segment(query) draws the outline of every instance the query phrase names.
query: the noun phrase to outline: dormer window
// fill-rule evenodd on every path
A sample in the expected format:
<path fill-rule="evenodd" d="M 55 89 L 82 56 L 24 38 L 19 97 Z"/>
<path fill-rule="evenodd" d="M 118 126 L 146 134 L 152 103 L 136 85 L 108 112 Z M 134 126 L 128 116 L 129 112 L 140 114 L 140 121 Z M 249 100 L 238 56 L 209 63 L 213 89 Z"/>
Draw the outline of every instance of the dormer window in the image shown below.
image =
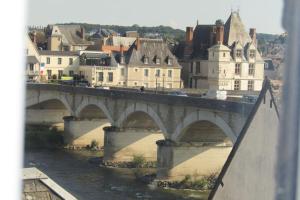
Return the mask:
<path fill-rule="evenodd" d="M 161 62 L 160 63 L 160 58 L 156 57 L 155 62 L 158 66 Z"/>
<path fill-rule="evenodd" d="M 120 57 L 120 64 L 125 64 L 125 57 L 126 56 L 122 55 Z"/>
<path fill-rule="evenodd" d="M 168 56 L 167 63 L 168 65 L 172 65 L 173 63 L 173 59 L 169 57 Z"/>
<path fill-rule="evenodd" d="M 236 50 L 236 56 L 237 58 L 241 58 L 242 56 L 242 51 L 243 50 L 240 49 Z"/>
<path fill-rule="evenodd" d="M 249 55 L 250 58 L 255 58 L 256 54 L 256 51 L 254 50 L 250 50 Z"/>
<path fill-rule="evenodd" d="M 145 56 L 144 57 L 143 61 L 144 63 L 145 64 L 149 64 L 149 58 Z"/>

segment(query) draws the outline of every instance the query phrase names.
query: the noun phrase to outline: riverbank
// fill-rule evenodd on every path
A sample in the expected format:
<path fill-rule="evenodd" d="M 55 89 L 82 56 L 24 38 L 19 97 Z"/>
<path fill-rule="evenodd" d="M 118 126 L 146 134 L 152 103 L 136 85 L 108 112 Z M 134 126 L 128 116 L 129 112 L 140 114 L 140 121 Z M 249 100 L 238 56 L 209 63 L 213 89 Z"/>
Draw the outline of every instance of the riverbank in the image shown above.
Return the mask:
<path fill-rule="evenodd" d="M 25 144 L 26 152 L 37 151 L 49 151 L 54 153 L 59 152 L 63 154 L 67 154 L 74 155 L 85 158 L 85 162 L 105 171 L 108 170 L 114 170 L 122 173 L 125 171 L 131 174 L 129 178 L 136 183 L 151 190 L 168 191 L 168 192 L 181 194 L 184 193 L 193 193 L 196 200 L 197 194 L 200 194 L 201 199 L 209 193 L 211 183 L 208 179 L 198 180 L 193 180 L 191 177 L 187 176 L 184 180 L 175 182 L 165 181 L 156 181 L 156 170 L 157 162 L 149 162 L 141 155 L 135 155 L 132 161 L 128 162 L 103 162 L 103 149 L 98 147 L 96 142 L 92 141 L 91 144 L 84 148 L 74 148 L 65 144 L 64 141 L 62 129 L 58 129 L 55 127 L 40 125 L 27 125 L 26 127 Z M 29 165 L 35 166 L 34 161 Z"/>

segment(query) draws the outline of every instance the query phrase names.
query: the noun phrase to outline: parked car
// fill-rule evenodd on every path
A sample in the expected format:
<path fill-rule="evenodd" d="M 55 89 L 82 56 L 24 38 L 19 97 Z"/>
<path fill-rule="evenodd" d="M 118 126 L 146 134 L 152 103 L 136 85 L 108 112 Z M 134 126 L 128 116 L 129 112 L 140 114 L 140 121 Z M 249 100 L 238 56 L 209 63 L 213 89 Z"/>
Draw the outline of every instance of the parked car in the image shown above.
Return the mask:
<path fill-rule="evenodd" d="M 182 91 L 172 91 L 174 92 L 170 92 L 169 95 L 176 96 L 182 96 L 187 97 L 188 95 Z"/>
<path fill-rule="evenodd" d="M 242 102 L 251 103 L 255 103 L 257 101 L 258 97 L 257 95 L 243 95 Z"/>

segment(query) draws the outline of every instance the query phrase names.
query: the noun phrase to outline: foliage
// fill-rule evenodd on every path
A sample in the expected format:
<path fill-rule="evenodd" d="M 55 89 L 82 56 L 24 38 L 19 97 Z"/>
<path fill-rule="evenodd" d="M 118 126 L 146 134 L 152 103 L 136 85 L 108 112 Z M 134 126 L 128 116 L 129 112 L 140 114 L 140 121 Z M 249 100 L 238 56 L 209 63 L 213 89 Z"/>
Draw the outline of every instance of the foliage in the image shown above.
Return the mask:
<path fill-rule="evenodd" d="M 96 148 L 100 145 L 99 144 L 98 141 L 94 140 L 92 140 L 90 146 L 91 149 Z"/>
<path fill-rule="evenodd" d="M 75 25 L 74 24 L 83 26 L 87 32 L 101 28 L 104 29 L 109 29 L 113 30 L 122 35 L 123 35 L 128 31 L 137 31 L 141 37 L 145 36 L 145 34 L 150 33 L 157 33 L 161 35 L 164 39 L 168 39 L 173 40 L 180 41 L 184 40 L 185 35 L 185 31 L 180 29 L 175 29 L 171 27 L 167 26 L 162 26 L 164 25 L 150 27 L 142 26 L 135 24 L 131 26 L 108 25 L 91 24 L 85 23 L 84 23 L 66 23 Z"/>
<path fill-rule="evenodd" d="M 132 163 L 133 167 L 137 168 L 141 168 L 145 165 L 146 161 L 145 157 L 142 155 L 134 155 L 133 158 Z"/>
<path fill-rule="evenodd" d="M 63 147 L 64 143 L 64 141 L 62 133 L 60 132 L 55 128 L 51 128 L 47 126 L 26 126 L 25 143 L 25 148 L 35 149 L 39 149 L 43 148 L 52 149 L 59 148 Z"/>

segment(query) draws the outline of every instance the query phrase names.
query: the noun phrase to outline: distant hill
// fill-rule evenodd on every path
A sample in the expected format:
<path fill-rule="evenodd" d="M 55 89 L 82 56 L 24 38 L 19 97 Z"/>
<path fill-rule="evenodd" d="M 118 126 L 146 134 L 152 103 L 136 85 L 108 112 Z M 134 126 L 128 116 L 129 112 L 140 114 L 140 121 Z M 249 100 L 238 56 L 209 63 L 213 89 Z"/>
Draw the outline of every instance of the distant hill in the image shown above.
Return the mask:
<path fill-rule="evenodd" d="M 185 35 L 185 31 L 180 29 L 175 29 L 171 27 L 167 26 L 161 26 L 163 25 L 152 27 L 140 26 L 136 24 L 131 26 L 108 25 L 82 23 L 64 23 L 67 24 L 77 24 L 82 26 L 87 30 L 85 31 L 90 32 L 100 28 L 113 30 L 121 34 L 122 35 L 124 35 L 126 31 L 137 31 L 142 38 L 145 34 L 154 33 L 154 34 L 158 33 L 162 38 L 167 39 L 178 41 L 184 40 Z"/>

